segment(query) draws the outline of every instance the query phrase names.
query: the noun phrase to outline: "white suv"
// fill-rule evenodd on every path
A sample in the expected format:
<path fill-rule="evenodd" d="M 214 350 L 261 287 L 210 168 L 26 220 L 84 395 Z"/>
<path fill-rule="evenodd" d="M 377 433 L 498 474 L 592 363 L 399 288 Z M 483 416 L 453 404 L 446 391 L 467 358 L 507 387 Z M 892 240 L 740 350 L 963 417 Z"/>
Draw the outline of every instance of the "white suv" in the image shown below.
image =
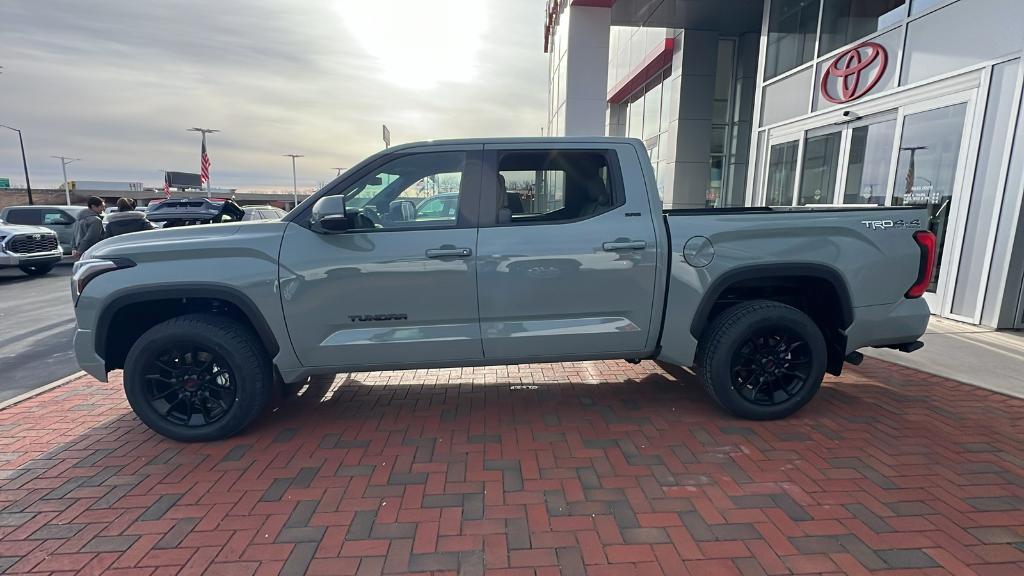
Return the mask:
<path fill-rule="evenodd" d="M 47 273 L 62 259 L 62 253 L 57 234 L 50 229 L 41 227 L 10 224 L 0 220 L 0 268 L 7 267 L 18 267 L 28 275 L 42 275 Z"/>

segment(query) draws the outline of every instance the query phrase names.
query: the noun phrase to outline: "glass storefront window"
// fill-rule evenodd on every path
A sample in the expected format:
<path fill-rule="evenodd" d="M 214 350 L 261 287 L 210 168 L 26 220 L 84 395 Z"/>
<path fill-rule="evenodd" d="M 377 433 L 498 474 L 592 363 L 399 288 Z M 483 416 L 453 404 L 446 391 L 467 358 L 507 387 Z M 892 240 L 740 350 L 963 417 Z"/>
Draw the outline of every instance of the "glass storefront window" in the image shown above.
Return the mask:
<path fill-rule="evenodd" d="M 905 116 L 898 161 L 892 205 L 913 205 L 926 207 L 928 211 L 928 228 L 936 235 L 938 242 L 937 263 L 928 289 L 931 293 L 936 291 L 940 270 L 956 173 L 959 162 L 960 150 L 967 104 L 963 103 Z"/>
<path fill-rule="evenodd" d="M 765 78 L 771 78 L 810 61 L 813 57 L 820 6 L 820 0 L 772 0 L 770 8 L 765 73 Z"/>
<path fill-rule="evenodd" d="M 628 118 L 627 135 L 632 138 L 642 138 L 644 98 L 642 94 L 638 94 L 630 99 L 628 106 Z"/>
<path fill-rule="evenodd" d="M 823 55 L 875 32 L 889 27 L 903 20 L 906 11 L 905 0 L 825 0 L 822 10 L 821 37 L 818 55 Z"/>
<path fill-rule="evenodd" d="M 834 132 L 827 134 L 807 138 L 805 145 L 800 188 L 799 205 L 813 204 L 832 204 L 838 176 L 838 165 L 842 132 Z"/>
<path fill-rule="evenodd" d="M 644 111 L 644 126 L 642 131 L 644 139 L 657 135 L 659 131 L 662 97 L 662 84 L 659 79 L 647 85 L 647 92 L 644 97 L 645 104 Z"/>
<path fill-rule="evenodd" d="M 889 172 L 895 135 L 896 121 L 893 119 L 853 128 L 851 132 L 849 159 L 843 198 L 843 204 L 872 204 L 880 206 L 885 204 Z"/>
<path fill-rule="evenodd" d="M 912 0 L 910 12 L 913 15 L 919 14 L 946 1 L 947 0 Z"/>
<path fill-rule="evenodd" d="M 793 197 L 799 141 L 792 141 L 773 145 L 770 150 L 767 178 L 767 188 L 766 201 L 768 206 L 789 206 L 793 204 Z"/>

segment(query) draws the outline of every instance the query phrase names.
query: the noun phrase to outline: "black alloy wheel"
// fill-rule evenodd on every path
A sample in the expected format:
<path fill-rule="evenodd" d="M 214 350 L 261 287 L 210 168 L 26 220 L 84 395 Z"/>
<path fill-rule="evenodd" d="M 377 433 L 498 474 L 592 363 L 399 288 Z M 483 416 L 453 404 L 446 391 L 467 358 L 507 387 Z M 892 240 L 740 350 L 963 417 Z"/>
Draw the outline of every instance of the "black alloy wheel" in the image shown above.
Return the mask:
<path fill-rule="evenodd" d="M 237 397 L 237 380 L 226 360 L 214 351 L 198 345 L 172 345 L 162 350 L 155 351 L 147 366 L 145 393 L 147 401 L 154 411 L 173 424 L 192 427 L 209 425 L 220 420 L 229 412 Z"/>
<path fill-rule="evenodd" d="M 778 405 L 787 402 L 799 393 L 810 379 L 811 361 L 809 344 L 796 332 L 780 326 L 755 333 L 734 352 L 732 360 L 733 388 L 741 397 L 754 404 L 764 406 Z"/>

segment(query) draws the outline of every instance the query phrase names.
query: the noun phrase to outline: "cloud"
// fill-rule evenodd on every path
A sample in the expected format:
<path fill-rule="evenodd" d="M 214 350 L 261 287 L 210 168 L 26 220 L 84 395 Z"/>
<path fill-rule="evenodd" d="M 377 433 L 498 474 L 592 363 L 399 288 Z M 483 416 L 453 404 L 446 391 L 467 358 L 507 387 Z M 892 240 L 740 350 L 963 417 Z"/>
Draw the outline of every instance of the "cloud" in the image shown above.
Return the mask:
<path fill-rule="evenodd" d="M 60 181 L 59 163 L 49 155 L 62 154 L 84 158 L 69 169 L 71 179 L 160 182 L 160 169 L 197 170 L 199 141 L 184 129 L 199 125 L 223 130 L 209 139 L 214 186 L 272 189 L 290 188 L 290 161 L 279 155 L 292 152 L 307 155 L 299 161 L 300 183 L 306 187 L 331 178 L 334 166 L 349 166 L 381 148 L 380 123 L 388 123 L 394 142 L 455 137 L 537 135 L 547 110 L 547 60 L 542 51 L 543 0 L 317 0 L 298 2 L 263 0 L 167 0 L 153 3 L 129 0 L 8 0 L 0 3 L 0 34 L 6 40 L 0 79 L 0 122 L 23 128 L 34 185 L 49 188 Z M 0 176 L 23 182 L 16 134 L 0 131 Z"/>

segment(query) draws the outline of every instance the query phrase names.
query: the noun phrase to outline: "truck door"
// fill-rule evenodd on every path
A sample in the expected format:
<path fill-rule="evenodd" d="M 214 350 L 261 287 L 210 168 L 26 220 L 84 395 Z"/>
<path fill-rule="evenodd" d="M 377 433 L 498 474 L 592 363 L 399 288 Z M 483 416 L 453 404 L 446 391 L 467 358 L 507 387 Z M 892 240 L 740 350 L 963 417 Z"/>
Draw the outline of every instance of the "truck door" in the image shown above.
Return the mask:
<path fill-rule="evenodd" d="M 299 360 L 307 366 L 368 367 L 379 364 L 394 366 L 403 364 L 448 363 L 482 358 L 477 302 L 476 262 L 481 146 L 431 147 L 429 152 L 409 151 L 386 156 L 338 184 L 338 192 L 346 197 L 347 212 L 359 226 L 339 234 L 320 234 L 309 229 L 307 213 L 292 221 L 284 235 L 280 258 L 280 287 L 283 307 L 291 340 Z M 447 210 L 420 211 L 418 207 L 438 196 L 444 197 Z"/>
<path fill-rule="evenodd" d="M 657 261 L 656 234 L 647 193 L 635 150 L 627 145 L 610 149 L 587 149 L 585 144 L 566 143 L 540 149 L 523 144 L 488 145 L 485 154 L 484 194 L 478 243 L 479 300 L 484 353 L 487 359 L 514 359 L 592 357 L 644 351 L 652 325 L 652 303 L 654 299 Z M 624 177 L 617 155 L 632 155 L 631 171 Z"/>

